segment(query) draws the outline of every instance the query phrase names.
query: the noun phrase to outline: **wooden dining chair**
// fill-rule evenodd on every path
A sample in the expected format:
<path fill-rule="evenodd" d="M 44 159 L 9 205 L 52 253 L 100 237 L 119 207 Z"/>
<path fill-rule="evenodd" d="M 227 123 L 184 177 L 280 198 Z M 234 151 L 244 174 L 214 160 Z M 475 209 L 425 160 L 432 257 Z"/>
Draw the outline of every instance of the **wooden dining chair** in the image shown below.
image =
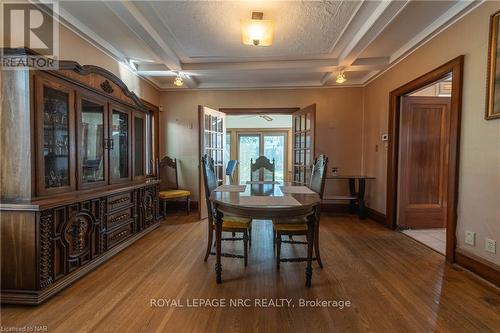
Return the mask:
<path fill-rule="evenodd" d="M 255 164 L 251 158 L 251 170 L 250 181 L 275 181 L 275 161 L 273 158 L 272 163 L 266 156 L 260 156 L 255 160 Z"/>
<path fill-rule="evenodd" d="M 159 196 L 161 203 L 162 201 L 163 213 L 164 217 L 166 213 L 166 205 L 167 201 L 177 201 L 181 199 L 185 200 L 186 206 L 186 211 L 189 216 L 190 212 L 190 191 L 182 189 L 179 189 L 178 184 L 177 163 L 177 159 L 173 159 L 168 156 L 166 156 L 160 161 L 159 166 L 160 189 Z"/>
<path fill-rule="evenodd" d="M 204 178 L 205 192 L 208 215 L 208 242 L 204 261 L 207 261 L 210 254 L 215 255 L 212 251 L 212 247 L 214 244 L 215 220 L 214 222 L 215 209 L 210 199 L 210 195 L 218 187 L 218 181 L 215 172 L 213 159 L 207 155 L 202 156 L 202 169 Z M 249 240 L 251 246 L 251 238 L 248 237 L 251 233 L 251 219 L 237 216 L 223 215 L 222 232 L 231 232 L 234 237 L 223 237 L 221 241 L 237 241 L 242 240 L 244 247 L 244 255 L 233 254 L 229 253 L 222 253 L 221 255 L 225 257 L 244 258 L 244 265 L 247 266 L 248 260 L 248 252 Z M 243 237 L 235 237 L 234 233 L 241 233 Z"/>
<path fill-rule="evenodd" d="M 291 217 L 286 219 L 277 219 L 273 220 L 273 226 L 274 240 L 273 244 L 276 249 L 277 265 L 279 271 L 281 261 L 282 262 L 289 262 L 306 261 L 306 258 L 281 258 L 281 243 L 296 244 L 308 244 L 309 240 L 303 241 L 293 240 L 292 236 L 296 235 L 301 236 L 307 236 L 308 226 L 306 217 L 299 217 L 297 218 Z M 324 155 L 319 155 L 316 159 L 313 166 L 310 179 L 309 188 L 320 195 L 320 198 L 323 198 L 325 179 L 328 161 L 328 158 Z M 319 245 L 319 224 L 320 214 L 319 207 L 318 205 L 315 212 L 316 216 L 314 243 L 315 260 L 316 260 L 321 268 L 324 268 L 321 260 Z M 281 236 L 289 236 L 289 240 L 283 240 Z"/>

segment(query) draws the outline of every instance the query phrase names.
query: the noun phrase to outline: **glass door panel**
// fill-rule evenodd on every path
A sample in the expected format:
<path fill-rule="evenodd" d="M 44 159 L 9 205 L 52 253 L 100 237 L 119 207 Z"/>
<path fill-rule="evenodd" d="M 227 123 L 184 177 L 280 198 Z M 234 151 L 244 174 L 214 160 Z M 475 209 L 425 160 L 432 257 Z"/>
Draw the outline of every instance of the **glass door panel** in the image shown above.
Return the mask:
<path fill-rule="evenodd" d="M 113 108 L 111 117 L 110 140 L 110 167 L 111 181 L 115 180 L 126 179 L 130 177 L 129 170 L 129 113 L 114 109 Z"/>
<path fill-rule="evenodd" d="M 45 85 L 43 89 L 44 103 L 43 109 L 44 127 L 44 148 L 43 148 L 45 172 L 45 188 L 52 188 L 65 187 L 70 185 L 70 180 L 69 167 L 70 162 L 69 141 L 69 93 L 57 90 Z"/>
<path fill-rule="evenodd" d="M 264 156 L 268 158 L 272 162 L 274 158 L 275 168 L 275 180 L 279 182 L 284 182 L 285 178 L 285 134 L 263 134 L 263 150 Z"/>
<path fill-rule="evenodd" d="M 105 181 L 105 154 L 104 150 L 105 134 L 105 103 L 98 103 L 82 98 L 80 108 L 80 140 L 79 144 L 80 150 L 80 157 L 81 179 L 82 185 L 99 183 Z"/>
<path fill-rule="evenodd" d="M 145 157 L 144 153 L 145 153 L 144 149 L 145 141 L 145 132 L 144 128 L 145 124 L 144 119 L 142 115 L 137 115 L 137 113 L 134 117 L 134 177 L 143 177 L 145 174 Z"/>
<path fill-rule="evenodd" d="M 243 184 L 250 180 L 250 170 L 251 160 L 255 161 L 260 155 L 260 134 L 241 134 L 238 138 L 238 145 L 239 155 L 238 157 L 239 163 L 238 167 L 239 181 L 242 185 Z"/>

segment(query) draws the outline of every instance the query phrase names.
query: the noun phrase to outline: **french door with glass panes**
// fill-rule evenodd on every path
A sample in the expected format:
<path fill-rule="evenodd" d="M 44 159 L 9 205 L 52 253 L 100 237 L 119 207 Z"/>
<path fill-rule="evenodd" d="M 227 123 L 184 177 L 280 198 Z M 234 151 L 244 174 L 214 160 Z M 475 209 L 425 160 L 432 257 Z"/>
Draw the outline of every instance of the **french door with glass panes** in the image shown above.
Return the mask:
<path fill-rule="evenodd" d="M 244 184 L 250 180 L 250 169 L 251 161 L 255 161 L 259 156 L 265 156 L 272 162 L 274 159 L 275 167 L 275 180 L 282 183 L 286 181 L 287 159 L 287 131 L 279 131 L 263 132 L 237 132 L 237 145 L 238 175 L 239 183 Z"/>
<path fill-rule="evenodd" d="M 199 124 L 200 152 L 199 175 L 199 217 L 202 219 L 207 217 L 207 210 L 203 177 L 201 158 L 206 154 L 213 158 L 216 176 L 220 183 L 224 182 L 225 174 L 225 156 L 224 152 L 225 148 L 226 129 L 225 118 L 225 113 L 208 108 L 200 105 L 198 108 L 199 110 Z"/>
<path fill-rule="evenodd" d="M 315 115 L 316 105 L 313 104 L 293 113 L 293 146 L 293 182 L 300 185 L 308 184 L 310 177 L 312 164 L 314 160 L 315 151 L 314 147 L 315 135 Z"/>

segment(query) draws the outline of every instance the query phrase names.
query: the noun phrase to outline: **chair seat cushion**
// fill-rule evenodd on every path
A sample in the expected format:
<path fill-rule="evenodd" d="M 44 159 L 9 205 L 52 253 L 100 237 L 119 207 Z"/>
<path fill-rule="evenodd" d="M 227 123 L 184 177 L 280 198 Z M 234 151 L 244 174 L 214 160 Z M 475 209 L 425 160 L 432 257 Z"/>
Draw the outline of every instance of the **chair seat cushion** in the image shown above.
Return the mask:
<path fill-rule="evenodd" d="M 178 198 L 187 197 L 191 195 L 191 192 L 187 190 L 177 189 L 171 189 L 173 190 L 168 190 L 160 191 L 159 194 L 160 199 L 171 199 Z"/>
<path fill-rule="evenodd" d="M 223 228 L 229 229 L 233 228 L 235 229 L 248 228 L 251 222 L 251 219 L 242 217 L 234 216 L 224 216 L 223 219 Z"/>
<path fill-rule="evenodd" d="M 307 224 L 303 223 L 273 223 L 273 228 L 277 231 L 287 232 L 286 231 L 298 232 L 302 231 L 307 232 L 308 227 Z"/>

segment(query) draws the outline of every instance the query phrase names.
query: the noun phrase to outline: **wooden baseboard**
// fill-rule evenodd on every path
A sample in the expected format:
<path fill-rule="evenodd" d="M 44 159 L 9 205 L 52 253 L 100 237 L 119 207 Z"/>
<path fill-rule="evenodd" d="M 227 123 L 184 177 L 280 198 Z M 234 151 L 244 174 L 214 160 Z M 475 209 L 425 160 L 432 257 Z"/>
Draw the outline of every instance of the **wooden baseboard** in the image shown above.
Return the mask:
<path fill-rule="evenodd" d="M 455 260 L 458 265 L 478 275 L 489 282 L 500 288 L 500 267 L 493 263 L 491 263 L 464 250 L 456 249 L 455 256 Z"/>
<path fill-rule="evenodd" d="M 377 222 L 386 226 L 388 226 L 387 221 L 387 216 L 384 214 L 378 211 L 371 208 L 367 207 L 367 216 L 371 219 Z"/>

